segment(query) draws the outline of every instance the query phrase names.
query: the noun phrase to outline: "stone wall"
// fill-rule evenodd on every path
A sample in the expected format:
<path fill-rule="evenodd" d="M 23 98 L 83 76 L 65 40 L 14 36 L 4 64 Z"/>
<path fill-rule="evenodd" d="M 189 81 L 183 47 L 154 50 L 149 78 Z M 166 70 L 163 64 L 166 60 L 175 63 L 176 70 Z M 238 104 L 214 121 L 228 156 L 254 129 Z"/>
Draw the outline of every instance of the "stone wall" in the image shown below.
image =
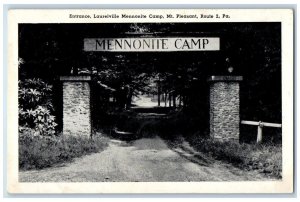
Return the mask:
<path fill-rule="evenodd" d="M 232 139 L 234 140 L 238 140 L 240 131 L 239 129 L 240 123 L 240 88 L 239 83 L 242 79 L 242 77 L 236 77 L 230 76 L 224 77 L 218 76 L 220 77 L 212 77 L 210 80 L 211 84 L 210 89 L 210 133 L 211 137 L 226 140 Z"/>
<path fill-rule="evenodd" d="M 91 136 L 91 121 L 90 98 L 90 86 L 88 81 L 90 80 L 90 76 L 65 76 L 60 78 L 63 83 L 63 135 L 70 135 Z"/>

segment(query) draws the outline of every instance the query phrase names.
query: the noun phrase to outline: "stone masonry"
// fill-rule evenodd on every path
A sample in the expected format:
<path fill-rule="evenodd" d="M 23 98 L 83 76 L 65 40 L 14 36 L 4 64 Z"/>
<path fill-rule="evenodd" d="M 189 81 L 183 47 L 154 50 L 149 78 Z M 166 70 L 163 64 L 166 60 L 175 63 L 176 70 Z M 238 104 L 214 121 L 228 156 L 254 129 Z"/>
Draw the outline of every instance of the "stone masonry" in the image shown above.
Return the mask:
<path fill-rule="evenodd" d="M 89 76 L 63 76 L 59 79 L 64 83 L 62 84 L 63 88 L 63 135 L 85 136 L 90 137 L 91 135 L 91 120 L 90 97 L 90 86 L 89 82 L 92 78 Z"/>
<path fill-rule="evenodd" d="M 240 132 L 239 128 L 240 124 L 240 89 L 239 82 L 243 80 L 241 76 L 213 76 L 209 78 L 210 86 L 210 136 L 214 138 L 225 140 L 234 140 L 238 141 Z"/>

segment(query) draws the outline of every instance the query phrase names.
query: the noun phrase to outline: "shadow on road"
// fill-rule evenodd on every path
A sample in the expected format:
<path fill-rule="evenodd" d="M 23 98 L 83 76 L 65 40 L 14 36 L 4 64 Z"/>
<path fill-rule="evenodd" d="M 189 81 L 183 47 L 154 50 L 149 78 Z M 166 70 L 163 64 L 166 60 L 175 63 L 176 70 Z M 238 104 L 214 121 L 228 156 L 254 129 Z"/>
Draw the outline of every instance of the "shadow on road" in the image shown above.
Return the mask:
<path fill-rule="evenodd" d="M 189 144 L 189 143 L 184 140 L 180 138 L 179 139 L 173 140 L 164 140 L 166 144 L 167 144 L 169 148 L 178 154 L 182 157 L 194 163 L 198 164 L 202 166 L 209 166 L 213 163 L 213 159 L 211 159 L 201 153 L 194 150 Z"/>
<path fill-rule="evenodd" d="M 153 134 L 155 133 L 151 134 L 148 134 L 138 138 L 126 138 L 122 137 L 112 138 L 121 142 L 120 145 L 124 147 L 135 147 L 136 150 L 140 150 L 149 149 L 158 151 L 162 150 L 166 150 L 170 149 L 178 154 L 185 159 L 193 163 L 195 163 L 199 165 L 209 167 L 214 161 L 201 153 L 194 150 L 183 138 L 179 138 L 175 140 L 172 140 L 160 137 L 159 134 Z"/>

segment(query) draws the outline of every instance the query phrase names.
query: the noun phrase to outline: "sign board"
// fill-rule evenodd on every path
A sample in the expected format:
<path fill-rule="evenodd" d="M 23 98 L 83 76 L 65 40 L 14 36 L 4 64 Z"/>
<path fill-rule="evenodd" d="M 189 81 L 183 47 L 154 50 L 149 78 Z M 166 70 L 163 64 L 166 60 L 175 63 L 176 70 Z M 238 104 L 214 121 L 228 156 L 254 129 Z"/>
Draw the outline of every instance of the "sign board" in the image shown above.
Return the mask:
<path fill-rule="evenodd" d="M 220 38 L 216 37 L 203 37 L 201 38 L 88 38 L 84 39 L 84 51 L 90 51 L 113 52 L 161 52 L 184 51 L 220 51 Z"/>

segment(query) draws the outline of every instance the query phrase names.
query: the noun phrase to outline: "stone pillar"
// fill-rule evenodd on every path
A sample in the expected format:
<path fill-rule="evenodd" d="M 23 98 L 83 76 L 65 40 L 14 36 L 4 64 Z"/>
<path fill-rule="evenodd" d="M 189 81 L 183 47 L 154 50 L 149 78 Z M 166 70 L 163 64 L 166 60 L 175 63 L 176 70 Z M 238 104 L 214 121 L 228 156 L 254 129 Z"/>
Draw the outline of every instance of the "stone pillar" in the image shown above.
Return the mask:
<path fill-rule="evenodd" d="M 66 135 L 82 136 L 91 137 L 91 116 L 90 101 L 91 103 L 90 96 L 90 86 L 89 82 L 92 78 L 89 76 L 61 76 L 60 79 L 63 83 L 62 85 L 63 87 L 63 134 Z"/>
<path fill-rule="evenodd" d="M 242 81 L 242 76 L 212 76 L 209 78 L 210 86 L 210 137 L 225 140 L 234 140 L 238 142 L 239 138 L 240 128 L 239 130 L 240 122 L 240 87 L 239 82 Z"/>

